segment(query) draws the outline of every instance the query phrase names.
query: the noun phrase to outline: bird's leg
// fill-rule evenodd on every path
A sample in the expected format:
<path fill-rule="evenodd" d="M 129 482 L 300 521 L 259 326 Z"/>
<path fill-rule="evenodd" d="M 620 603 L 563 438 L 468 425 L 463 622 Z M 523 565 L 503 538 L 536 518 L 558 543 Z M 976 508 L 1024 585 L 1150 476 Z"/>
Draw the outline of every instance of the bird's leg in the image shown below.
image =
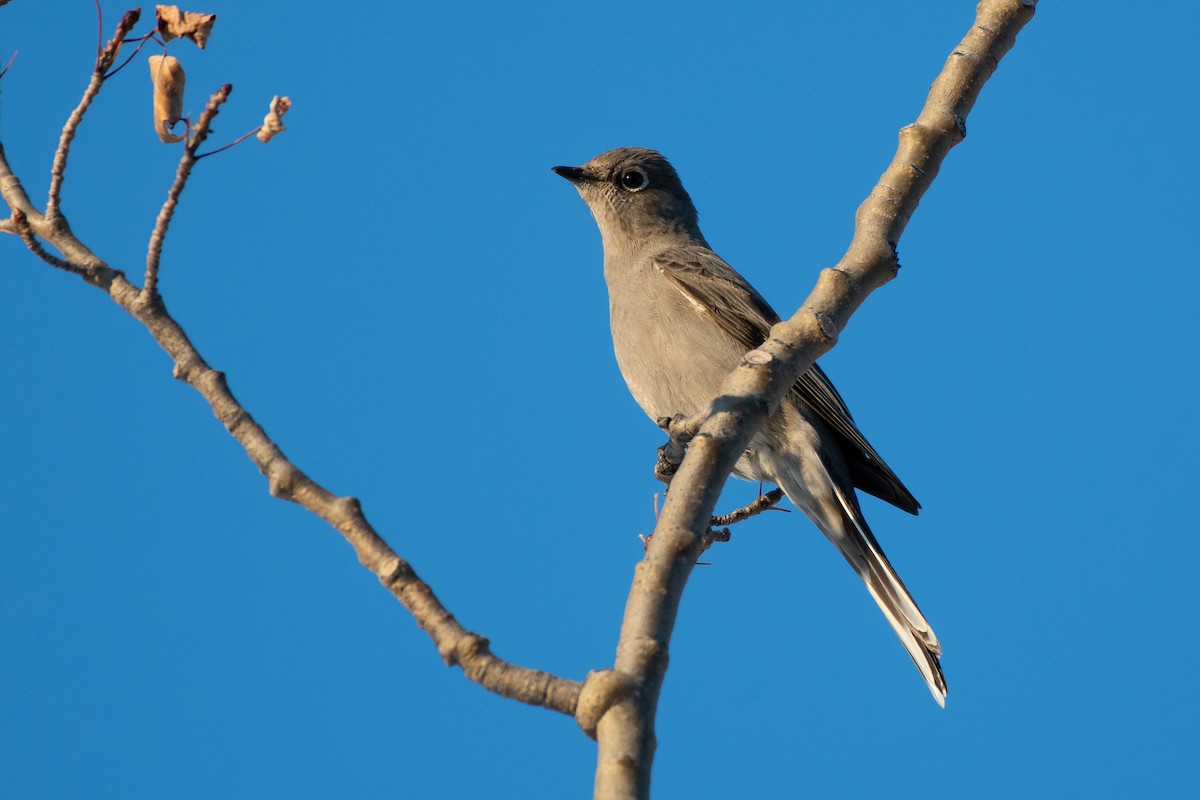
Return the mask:
<path fill-rule="evenodd" d="M 706 418 L 707 414 L 698 414 L 688 417 L 682 414 L 678 414 L 673 417 L 660 417 L 656 421 L 659 427 L 668 433 L 669 440 L 657 450 L 658 460 L 654 470 L 656 478 L 669 486 L 674 475 L 682 461 L 688 445 Z M 762 495 L 760 485 L 760 495 L 756 500 L 727 514 L 712 516 L 706 535 L 705 549 L 713 543 L 730 541 L 731 535 L 728 527 L 774 508 L 784 495 L 783 489 L 777 488 Z M 643 545 L 647 545 L 650 537 L 642 536 Z M 657 498 L 656 494 L 656 515 L 657 519 Z"/>

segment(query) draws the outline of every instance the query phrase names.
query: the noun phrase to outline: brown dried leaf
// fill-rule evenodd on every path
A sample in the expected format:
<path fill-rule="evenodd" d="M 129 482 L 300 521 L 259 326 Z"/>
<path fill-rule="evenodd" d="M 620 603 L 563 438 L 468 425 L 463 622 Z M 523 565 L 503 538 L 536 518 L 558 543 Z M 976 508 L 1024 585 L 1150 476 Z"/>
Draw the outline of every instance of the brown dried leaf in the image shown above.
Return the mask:
<path fill-rule="evenodd" d="M 184 136 L 172 134 L 171 129 L 181 119 L 186 78 L 184 71 L 177 59 L 171 56 L 154 55 L 148 58 L 154 88 L 153 98 L 154 127 L 161 141 L 168 144 L 182 141 Z"/>
<path fill-rule="evenodd" d="M 176 6 L 156 5 L 156 19 L 157 29 L 162 36 L 164 43 L 176 38 L 187 38 L 194 42 L 200 49 L 204 49 L 216 20 L 216 14 L 205 14 L 194 12 L 183 12 Z"/>
<path fill-rule="evenodd" d="M 264 119 L 263 124 L 256 135 L 259 140 L 265 143 L 270 141 L 274 136 L 285 130 L 282 120 L 283 115 L 290 109 L 290 98 L 275 96 L 271 102 L 270 110 Z"/>

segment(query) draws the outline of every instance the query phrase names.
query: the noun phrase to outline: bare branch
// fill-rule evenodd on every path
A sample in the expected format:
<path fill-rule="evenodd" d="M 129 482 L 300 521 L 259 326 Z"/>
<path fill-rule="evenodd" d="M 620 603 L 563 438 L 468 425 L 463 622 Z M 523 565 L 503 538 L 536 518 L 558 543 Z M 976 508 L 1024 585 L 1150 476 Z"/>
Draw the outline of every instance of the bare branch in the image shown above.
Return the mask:
<path fill-rule="evenodd" d="M 0 141 L 0 195 L 11 209 L 21 211 L 28 217 L 40 222 L 43 215 L 33 205 L 17 176 L 13 173 L 7 161 L 3 143 Z"/>
<path fill-rule="evenodd" d="M 180 196 L 190 176 L 191 171 L 198 159 L 196 151 L 208 136 L 212 122 L 233 89 L 231 84 L 226 84 L 212 95 L 186 143 L 174 180 L 158 216 L 149 242 L 143 291 L 150 297 L 157 295 L 157 278 L 163 243 Z"/>
<path fill-rule="evenodd" d="M 125 13 L 117 27 L 114 35 L 98 55 L 92 77 L 78 105 L 70 116 L 62 131 L 51 169 L 51 181 L 45 215 L 51 223 L 57 223 L 60 218 L 61 191 L 71 144 L 83 117 L 108 77 L 107 72 L 124 40 L 140 17 L 140 10 L 136 9 Z"/>
<path fill-rule="evenodd" d="M 727 514 L 712 516 L 705 537 L 705 543 L 701 549 L 706 550 L 714 543 L 730 541 L 731 536 L 729 526 L 742 522 L 769 510 L 788 511 L 788 509 L 780 509 L 775 506 L 784 496 L 784 490 L 777 488 L 765 494 L 761 494 L 756 500 Z M 648 549 L 653 533 L 647 536 L 640 536 L 644 549 Z M 657 518 L 657 495 L 655 495 L 655 509 Z M 659 448 L 660 456 L 663 448 Z"/>
<path fill-rule="evenodd" d="M 208 152 L 197 155 L 196 158 L 198 160 L 212 156 L 229 149 L 253 137 L 259 132 L 260 128 L 256 128 L 240 136 L 231 142 Z"/>
<path fill-rule="evenodd" d="M 743 507 L 724 515 L 714 515 L 710 521 L 710 528 L 723 527 L 733 525 L 758 515 L 775 507 L 785 494 L 782 489 L 776 488 Z"/>
<path fill-rule="evenodd" d="M 835 268 L 823 270 L 814 291 L 792 318 L 773 327 L 769 341 L 749 353 L 725 382 L 701 431 L 689 444 L 644 560 L 638 565 L 626 608 L 614 668 L 635 688 L 608 709 L 595 728 L 599 745 L 595 789 L 596 798 L 648 798 L 655 742 L 653 720 L 668 659 L 668 646 L 683 589 L 704 543 L 714 505 L 727 476 L 752 436 L 799 376 L 832 347 L 851 314 L 869 293 L 894 277 L 898 266 L 895 248 L 904 227 L 951 147 L 963 138 L 965 120 L 979 92 L 1034 11 L 1037 0 L 981 0 L 973 27 L 953 52 L 934 83 L 916 123 L 901 130 L 899 148 L 890 166 L 857 212 L 855 232 L 848 251 Z"/>
<path fill-rule="evenodd" d="M 102 37 L 103 29 L 103 11 L 99 0 L 93 0 L 97 15 L 96 40 L 96 53 L 98 59 L 102 51 L 103 43 Z"/>
<path fill-rule="evenodd" d="M 20 237 L 32 253 L 50 266 L 80 275 L 86 275 L 86 269 L 78 265 L 63 260 L 47 252 L 37 239 L 24 212 L 19 209 L 14 209 L 12 213 L 12 224 L 16 234 Z"/>
<path fill-rule="evenodd" d="M 231 148 L 254 136 L 264 143 L 268 143 L 272 138 L 285 130 L 282 118 L 290 108 L 291 103 L 289 98 L 276 96 L 272 100 L 269 111 L 260 127 L 252 130 L 240 136 L 231 142 L 213 150 L 196 156 L 197 160 L 212 156 Z"/>
<path fill-rule="evenodd" d="M 137 46 L 129 56 L 117 66 L 109 71 L 105 77 L 106 80 L 113 77 L 126 67 L 137 55 L 146 44 L 152 41 L 162 44 L 158 39 L 153 31 L 141 37 L 135 37 L 134 39 L 126 40 L 125 43 L 138 42 Z"/>
<path fill-rule="evenodd" d="M 142 324 L 174 362 L 174 375 L 196 389 L 211 407 L 215 415 L 268 480 L 271 496 L 292 501 L 329 523 L 351 544 L 358 558 L 404 606 L 433 641 L 447 665 L 460 666 L 467 677 L 492 693 L 573 716 L 584 684 L 506 662 L 491 653 L 486 638 L 466 630 L 444 606 L 405 560 L 397 555 L 367 521 L 356 498 L 336 496 L 302 472 L 282 452 L 228 389 L 224 374 L 209 367 L 179 324 L 171 317 L 158 294 L 144 291 L 129 282 L 121 271 L 112 269 L 74 236 L 63 219 L 56 225 L 34 209 L 7 161 L 0 144 L 0 192 L 13 210 L 13 218 L 3 227 L 11 227 L 47 262 L 79 274 L 88 282 L 104 290 L 114 302 Z M 225 87 L 213 97 L 187 146 L 193 156 L 230 87 Z M 41 236 L 67 257 L 64 261 L 44 253 L 34 236 Z"/>
<path fill-rule="evenodd" d="M 410 613 L 431 638 L 448 666 L 461 666 L 467 677 L 499 695 L 573 715 L 581 687 L 579 683 L 509 663 L 491 654 L 486 639 L 466 630 L 437 598 L 432 589 L 419 578 L 413 568 L 387 545 L 366 519 L 356 498 L 336 496 L 310 478 L 291 462 L 229 391 L 224 375 L 207 364 L 157 296 L 144 294 L 117 273 L 106 289 L 115 302 L 142 323 L 175 363 L 174 375 L 196 389 L 209 404 L 218 419 L 245 450 L 250 459 L 268 479 L 270 492 L 275 497 L 295 502 L 330 524 L 351 544 L 361 564 L 372 571 Z"/>

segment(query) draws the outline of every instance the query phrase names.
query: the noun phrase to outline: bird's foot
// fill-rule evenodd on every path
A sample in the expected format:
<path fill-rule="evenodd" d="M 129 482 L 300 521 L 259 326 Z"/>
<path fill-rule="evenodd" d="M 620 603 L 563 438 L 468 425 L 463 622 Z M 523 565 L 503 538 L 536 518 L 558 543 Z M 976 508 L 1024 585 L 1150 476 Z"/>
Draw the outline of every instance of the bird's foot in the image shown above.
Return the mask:
<path fill-rule="evenodd" d="M 668 434 L 669 440 L 657 449 L 657 462 L 654 469 L 655 477 L 665 484 L 669 485 L 686 452 L 688 444 L 698 431 L 707 415 L 698 414 L 690 417 L 678 413 L 673 417 L 659 417 L 655 423 Z"/>

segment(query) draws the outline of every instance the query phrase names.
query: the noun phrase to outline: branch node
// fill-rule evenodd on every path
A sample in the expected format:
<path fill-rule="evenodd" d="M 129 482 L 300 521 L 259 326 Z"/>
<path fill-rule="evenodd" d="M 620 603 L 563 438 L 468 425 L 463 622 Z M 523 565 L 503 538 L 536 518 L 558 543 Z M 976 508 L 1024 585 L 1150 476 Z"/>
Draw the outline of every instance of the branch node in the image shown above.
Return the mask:
<path fill-rule="evenodd" d="M 288 462 L 275 460 L 269 469 L 268 478 L 269 495 L 278 499 L 290 500 L 294 499 L 294 492 L 299 470 Z"/>
<path fill-rule="evenodd" d="M 816 319 L 822 334 L 827 342 L 834 342 L 838 339 L 839 332 L 837 324 L 830 314 L 824 312 L 816 313 Z"/>
<path fill-rule="evenodd" d="M 84 267 L 55 256 L 46 251 L 39 241 L 30 224 L 26 214 L 21 208 L 14 208 L 12 212 L 12 220 L 17 234 L 32 253 L 44 262 L 56 268 L 82 276 L 87 277 L 90 272 Z"/>
<path fill-rule="evenodd" d="M 964 140 L 967 134 L 966 123 L 965 117 L 958 113 L 954 113 L 950 115 L 957 134 L 957 137 L 955 143 L 958 143 Z"/>
<path fill-rule="evenodd" d="M 596 731 L 600 720 L 609 709 L 633 695 L 635 691 L 634 683 L 628 675 L 610 669 L 589 672 L 580 693 L 575 712 L 575 720 L 585 735 L 592 739 L 596 739 Z"/>
<path fill-rule="evenodd" d="M 438 646 L 445 663 L 449 666 L 462 666 L 481 655 L 490 655 L 489 640 L 475 633 L 467 633 L 457 638 Z"/>
<path fill-rule="evenodd" d="M 388 585 L 400 579 L 407 571 L 405 568 L 408 565 L 399 556 L 391 555 L 382 560 L 377 566 L 375 571 L 381 583 Z"/>
<path fill-rule="evenodd" d="M 191 384 L 194 370 L 203 363 L 195 354 L 187 354 L 178 358 L 174 363 L 172 375 L 176 379 Z"/>
<path fill-rule="evenodd" d="M 336 503 L 337 512 L 346 520 L 362 517 L 362 509 L 360 501 L 356 498 L 352 496 L 337 498 Z"/>
<path fill-rule="evenodd" d="M 746 353 L 743 357 L 744 362 L 749 365 L 758 366 L 763 366 L 771 363 L 775 360 L 771 354 L 761 349 L 755 349 Z"/>

